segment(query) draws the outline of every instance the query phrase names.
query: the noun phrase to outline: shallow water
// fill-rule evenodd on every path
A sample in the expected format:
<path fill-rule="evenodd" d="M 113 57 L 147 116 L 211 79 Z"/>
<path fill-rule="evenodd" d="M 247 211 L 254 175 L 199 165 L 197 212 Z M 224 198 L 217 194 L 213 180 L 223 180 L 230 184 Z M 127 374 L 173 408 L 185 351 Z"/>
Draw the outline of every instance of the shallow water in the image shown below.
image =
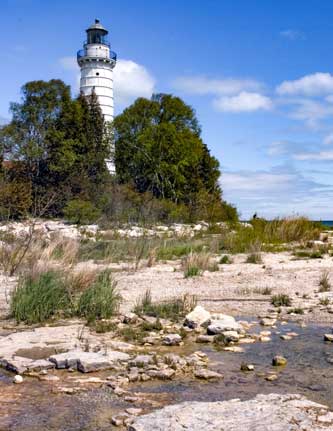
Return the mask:
<path fill-rule="evenodd" d="M 189 378 L 167 382 L 151 382 L 137 384 L 130 387 L 130 391 L 145 394 L 147 398 L 157 403 L 155 407 L 170 403 L 178 403 L 186 400 L 207 401 L 225 400 L 232 398 L 248 399 L 253 397 L 258 393 L 298 393 L 306 395 L 309 399 L 326 404 L 333 410 L 333 364 L 328 363 L 327 358 L 333 358 L 333 343 L 324 343 L 322 334 L 331 332 L 331 328 L 326 326 L 310 325 L 306 329 L 292 323 L 285 325 L 279 325 L 277 329 L 272 329 L 272 341 L 264 343 L 243 344 L 244 353 L 234 353 L 216 350 L 210 345 L 188 344 L 184 347 L 171 349 L 177 354 L 188 353 L 198 350 L 204 351 L 210 358 L 210 368 L 225 374 L 224 380 L 216 382 L 203 382 Z M 109 388 L 91 389 L 86 392 L 74 395 L 54 394 L 52 390 L 52 384 L 28 378 L 23 385 L 12 385 L 12 375 L 0 371 L 0 431 L 24 431 L 47 430 L 54 431 L 104 431 L 112 429 L 111 418 L 114 414 L 134 405 L 114 396 Z M 271 362 L 276 353 L 287 357 L 288 363 L 286 367 L 272 367 Z M 241 362 L 252 363 L 255 367 L 255 372 L 240 372 Z M 280 333 L 297 332 L 298 336 L 289 341 L 280 340 Z M 266 381 L 264 376 L 271 372 L 278 374 L 278 380 L 271 382 Z M 67 380 L 68 387 L 69 372 L 54 372 Z M 148 403 L 134 404 L 149 411 L 152 406 Z M 250 332 L 259 332 L 263 327 L 253 327 Z"/>

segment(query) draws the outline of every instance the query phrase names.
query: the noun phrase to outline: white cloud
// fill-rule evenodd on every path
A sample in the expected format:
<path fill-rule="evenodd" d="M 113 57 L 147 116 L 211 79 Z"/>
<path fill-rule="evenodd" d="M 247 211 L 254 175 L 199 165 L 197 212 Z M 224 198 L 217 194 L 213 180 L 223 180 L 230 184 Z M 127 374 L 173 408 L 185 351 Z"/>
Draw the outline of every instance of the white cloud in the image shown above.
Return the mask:
<path fill-rule="evenodd" d="M 278 86 L 276 90 L 278 94 L 283 95 L 295 95 L 314 96 L 327 95 L 333 92 L 333 76 L 329 73 L 323 73 L 320 72 L 309 75 L 307 75 L 299 79 L 291 81 L 284 81 Z"/>
<path fill-rule="evenodd" d="M 257 93 L 247 92 L 243 91 L 237 95 L 229 97 L 222 97 L 214 101 L 214 105 L 217 110 L 225 112 L 231 112 L 235 113 L 240 112 L 251 112 L 261 110 L 268 110 L 272 109 L 273 105 L 271 99 L 261 94 Z"/>
<path fill-rule="evenodd" d="M 333 106 L 316 100 L 301 98 L 297 99 L 287 100 L 283 102 L 291 106 L 295 106 L 291 111 L 289 115 L 292 119 L 300 120 L 305 122 L 307 126 L 313 129 L 318 129 L 320 120 L 324 120 L 333 116 Z"/>
<path fill-rule="evenodd" d="M 333 133 L 331 133 L 326 136 L 325 137 L 323 141 L 324 145 L 329 145 L 333 144 Z"/>
<path fill-rule="evenodd" d="M 252 216 L 256 212 L 261 216 L 270 218 L 295 214 L 303 214 L 316 219 L 329 217 L 329 212 L 330 204 L 333 198 L 333 186 L 320 183 L 298 171 L 289 165 L 283 165 L 267 170 L 226 172 L 222 174 L 221 183 L 224 194 L 225 200 L 235 203 L 241 212 L 242 218 L 246 219 Z"/>
<path fill-rule="evenodd" d="M 333 151 L 321 151 L 319 152 L 315 152 L 309 153 L 311 152 L 298 153 L 294 155 L 295 160 L 307 161 L 305 160 L 322 161 L 333 161 Z"/>
<path fill-rule="evenodd" d="M 132 102 L 138 97 L 150 97 L 154 91 L 155 83 L 155 79 L 144 66 L 141 65 L 130 60 L 119 59 L 114 70 L 114 89 L 115 105 L 126 105 Z"/>
<path fill-rule="evenodd" d="M 146 97 L 150 98 L 154 90 L 155 80 L 146 68 L 142 65 L 130 60 L 118 59 L 114 71 L 114 91 L 115 105 L 116 109 L 121 108 L 133 102 L 138 97 Z M 75 83 L 77 87 L 75 90 L 79 90 L 80 71 L 75 57 L 63 57 L 58 61 L 64 70 L 75 73 Z"/>
<path fill-rule="evenodd" d="M 188 77 L 178 77 L 173 83 L 173 87 L 177 90 L 185 92 L 185 93 L 203 95 L 207 94 L 224 95 L 233 95 L 245 90 L 257 90 L 261 88 L 262 84 L 254 80 L 248 79 L 224 78 L 226 79 L 213 79 L 203 76 L 190 76 Z"/>
<path fill-rule="evenodd" d="M 291 29 L 287 29 L 280 32 L 280 36 L 281 36 L 284 38 L 291 40 L 304 40 L 305 38 L 305 34 L 297 30 Z"/>

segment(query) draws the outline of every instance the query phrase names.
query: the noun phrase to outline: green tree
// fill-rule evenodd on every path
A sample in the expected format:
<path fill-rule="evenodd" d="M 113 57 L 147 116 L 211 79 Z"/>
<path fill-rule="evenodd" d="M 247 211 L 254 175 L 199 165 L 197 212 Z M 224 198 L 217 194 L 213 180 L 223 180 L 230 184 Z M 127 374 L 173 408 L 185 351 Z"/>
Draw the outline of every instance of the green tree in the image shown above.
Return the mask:
<path fill-rule="evenodd" d="M 183 202 L 189 204 L 193 201 L 195 195 L 201 190 L 206 190 L 220 198 L 221 192 L 218 182 L 219 176 L 219 163 L 209 152 L 200 135 L 201 131 L 194 111 L 179 98 L 171 95 L 158 94 L 153 96 L 151 100 L 140 98 L 114 120 L 116 170 L 120 183 L 133 183 L 139 192 L 151 191 L 155 197 L 170 199 L 175 202 Z"/>

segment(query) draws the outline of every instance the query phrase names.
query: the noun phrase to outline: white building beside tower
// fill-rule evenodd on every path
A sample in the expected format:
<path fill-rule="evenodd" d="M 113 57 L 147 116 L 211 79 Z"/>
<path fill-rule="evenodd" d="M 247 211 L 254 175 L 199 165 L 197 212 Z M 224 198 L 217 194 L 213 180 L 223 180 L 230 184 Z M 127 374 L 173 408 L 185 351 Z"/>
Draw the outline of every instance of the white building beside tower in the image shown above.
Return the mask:
<path fill-rule="evenodd" d="M 77 60 L 81 70 L 80 89 L 81 93 L 88 96 L 94 90 L 98 98 L 99 103 L 106 122 L 112 121 L 114 116 L 113 81 L 113 70 L 116 64 L 117 57 L 115 52 L 111 51 L 110 44 L 107 39 L 108 31 L 100 24 L 99 20 L 96 19 L 94 24 L 87 29 L 87 38 L 83 45 L 83 49 L 79 50 L 77 54 Z"/>

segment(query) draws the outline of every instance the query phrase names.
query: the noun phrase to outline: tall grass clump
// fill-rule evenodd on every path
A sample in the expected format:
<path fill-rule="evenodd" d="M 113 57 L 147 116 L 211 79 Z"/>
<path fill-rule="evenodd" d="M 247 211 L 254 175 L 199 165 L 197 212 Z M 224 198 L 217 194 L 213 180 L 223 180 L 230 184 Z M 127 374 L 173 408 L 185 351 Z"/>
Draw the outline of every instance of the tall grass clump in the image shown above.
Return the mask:
<path fill-rule="evenodd" d="M 63 276 L 60 272 L 50 270 L 42 273 L 33 274 L 21 279 L 17 287 L 12 294 L 10 306 L 10 312 L 17 322 L 24 322 L 30 324 L 43 322 L 57 315 L 70 313 L 72 304 L 70 295 Z"/>
<path fill-rule="evenodd" d="M 271 302 L 273 306 L 277 307 L 284 306 L 290 306 L 291 304 L 291 298 L 286 294 L 276 294 L 278 295 L 273 295 L 271 298 Z"/>
<path fill-rule="evenodd" d="M 136 314 L 141 315 L 146 315 L 158 318 L 162 318 L 174 320 L 178 320 L 180 318 L 185 316 L 189 312 L 196 306 L 196 298 L 191 295 L 185 295 L 180 298 L 173 298 L 169 300 L 157 303 L 153 302 L 151 292 L 148 288 L 144 294 L 138 301 L 133 310 Z"/>
<path fill-rule="evenodd" d="M 250 252 L 247 257 L 245 262 L 248 263 L 254 264 L 258 264 L 262 263 L 261 249 L 261 245 L 257 240 L 255 243 L 250 246 Z"/>
<path fill-rule="evenodd" d="M 319 281 L 319 292 L 327 292 L 331 290 L 331 286 L 329 278 L 329 273 L 328 271 L 324 271 L 321 276 L 320 280 Z"/>
<path fill-rule="evenodd" d="M 215 261 L 212 260 L 212 255 L 206 252 L 196 253 L 191 253 L 183 258 L 181 264 L 181 269 L 183 270 L 185 278 L 201 275 L 205 270 L 211 271 L 211 272 L 219 270 L 218 265 Z"/>
<path fill-rule="evenodd" d="M 100 319 L 109 319 L 118 311 L 121 299 L 120 295 L 116 289 L 116 283 L 112 277 L 110 270 L 105 270 L 99 274 L 93 284 L 86 289 L 80 296 L 77 307 L 77 313 L 79 316 L 84 317 L 90 322 Z"/>

